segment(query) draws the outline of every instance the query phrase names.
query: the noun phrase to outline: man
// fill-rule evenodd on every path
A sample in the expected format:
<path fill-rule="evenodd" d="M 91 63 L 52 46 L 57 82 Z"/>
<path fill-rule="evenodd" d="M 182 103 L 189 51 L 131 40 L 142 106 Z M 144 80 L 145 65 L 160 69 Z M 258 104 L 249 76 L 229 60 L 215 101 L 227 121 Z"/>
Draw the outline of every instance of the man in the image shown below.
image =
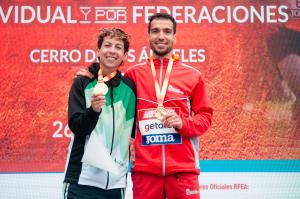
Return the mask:
<path fill-rule="evenodd" d="M 89 68 L 94 77 L 92 79 L 80 76 L 75 79 L 70 92 L 68 107 L 68 124 L 73 133 L 71 138 L 66 167 L 64 183 L 64 198 L 73 199 L 95 198 L 119 199 L 124 198 L 124 189 L 126 186 L 126 180 L 128 168 L 130 136 L 134 128 L 135 107 L 136 101 L 135 86 L 133 82 L 127 78 L 121 75 L 118 69 L 126 58 L 129 47 L 128 35 L 120 29 L 117 28 L 103 29 L 98 38 L 98 47 L 97 54 L 100 63 L 94 63 Z M 93 136 L 103 137 L 101 143 L 97 143 L 105 148 L 118 167 L 120 173 L 116 174 L 89 164 L 83 161 L 89 141 L 91 142 Z M 93 151 L 95 155 L 100 151 Z M 101 161 L 104 157 L 97 157 Z"/>
<path fill-rule="evenodd" d="M 127 70 L 126 75 L 136 83 L 137 95 L 137 129 L 134 148 L 134 157 L 132 170 L 133 194 L 133 199 L 159 199 L 164 198 L 173 199 L 196 198 L 200 198 L 198 176 L 200 171 L 199 164 L 199 143 L 198 136 L 202 135 L 210 126 L 213 110 L 206 92 L 203 80 L 199 71 L 189 66 L 184 64 L 172 54 L 173 45 L 176 41 L 176 23 L 173 17 L 168 14 L 158 13 L 150 17 L 148 27 L 148 37 L 153 55 L 144 63 L 132 67 Z"/>
<path fill-rule="evenodd" d="M 202 77 L 199 71 L 181 62 L 176 56 L 172 55 L 173 44 L 176 42 L 176 22 L 172 16 L 168 14 L 158 13 L 150 17 L 148 27 L 148 36 L 151 49 L 153 53 L 145 63 L 138 64 L 128 69 L 125 75 L 131 79 L 136 83 L 137 97 L 137 114 L 136 121 L 138 126 L 135 137 L 132 172 L 133 190 L 133 199 L 170 199 L 199 198 L 200 194 L 198 177 L 200 172 L 199 161 L 199 141 L 198 136 L 202 135 L 210 126 L 213 110 L 208 97 L 206 91 Z M 77 74 L 88 76 L 83 70 Z"/>

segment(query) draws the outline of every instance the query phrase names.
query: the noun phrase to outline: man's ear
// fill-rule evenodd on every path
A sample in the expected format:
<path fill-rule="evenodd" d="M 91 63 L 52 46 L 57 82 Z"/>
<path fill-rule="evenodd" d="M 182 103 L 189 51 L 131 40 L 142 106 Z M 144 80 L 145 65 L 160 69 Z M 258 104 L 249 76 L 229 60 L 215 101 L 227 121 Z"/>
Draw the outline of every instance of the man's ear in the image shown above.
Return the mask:
<path fill-rule="evenodd" d="M 173 38 L 174 36 L 174 44 L 176 44 L 176 34 L 174 34 Z"/>

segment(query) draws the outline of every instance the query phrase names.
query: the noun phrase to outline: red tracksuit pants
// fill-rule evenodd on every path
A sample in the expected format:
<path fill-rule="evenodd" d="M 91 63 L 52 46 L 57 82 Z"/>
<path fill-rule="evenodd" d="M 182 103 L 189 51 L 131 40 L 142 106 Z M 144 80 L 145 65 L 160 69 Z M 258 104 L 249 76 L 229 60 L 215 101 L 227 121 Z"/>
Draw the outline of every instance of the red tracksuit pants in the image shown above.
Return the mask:
<path fill-rule="evenodd" d="M 133 199 L 166 199 L 164 198 L 171 199 L 200 199 L 200 189 L 199 184 L 198 175 L 193 173 L 179 173 L 171 175 L 165 176 L 160 176 L 139 172 L 132 172 L 133 192 Z"/>

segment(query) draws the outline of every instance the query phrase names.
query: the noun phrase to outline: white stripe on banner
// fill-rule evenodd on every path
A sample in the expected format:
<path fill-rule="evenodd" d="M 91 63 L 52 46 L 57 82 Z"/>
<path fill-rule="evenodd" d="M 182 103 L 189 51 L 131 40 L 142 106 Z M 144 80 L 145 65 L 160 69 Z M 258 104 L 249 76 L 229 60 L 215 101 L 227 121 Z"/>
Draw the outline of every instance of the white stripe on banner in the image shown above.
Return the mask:
<path fill-rule="evenodd" d="M 277 199 L 298 199 L 300 195 L 300 172 L 202 172 L 200 178 L 200 185 L 201 199 L 230 199 L 234 198 L 253 199 L 264 199 L 268 198 Z M 0 198 L 11 199 L 54 199 L 52 198 L 60 199 L 62 196 L 61 192 L 63 185 L 63 173 L 32 173 L 28 174 L 0 174 L 0 185 L 1 189 L 0 194 Z M 128 186 L 125 193 L 125 199 L 132 199 L 132 187 L 131 176 L 129 172 L 128 177 Z"/>

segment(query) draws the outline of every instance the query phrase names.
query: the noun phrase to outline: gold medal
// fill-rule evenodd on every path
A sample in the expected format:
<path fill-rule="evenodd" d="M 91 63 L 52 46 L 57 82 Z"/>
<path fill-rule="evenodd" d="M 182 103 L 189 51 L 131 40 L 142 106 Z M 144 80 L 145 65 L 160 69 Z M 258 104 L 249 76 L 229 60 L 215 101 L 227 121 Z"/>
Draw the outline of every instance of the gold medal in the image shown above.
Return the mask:
<path fill-rule="evenodd" d="M 153 59 L 153 53 L 151 49 L 150 54 L 150 62 L 151 70 L 154 82 L 155 91 L 158 104 L 158 106 L 155 112 L 155 116 L 158 120 L 162 121 L 166 116 L 168 113 L 168 112 L 163 106 L 164 99 L 166 95 L 168 84 L 170 77 L 171 72 L 173 65 L 173 61 L 174 61 L 173 57 L 170 57 L 165 76 L 165 79 L 164 77 L 162 88 L 161 88 L 157 78 L 154 64 Z"/>
<path fill-rule="evenodd" d="M 165 116 L 166 116 L 168 112 L 163 106 L 159 106 L 159 108 L 158 106 L 155 113 L 155 117 L 159 120 L 162 121 Z"/>
<path fill-rule="evenodd" d="M 106 95 L 108 91 L 109 90 L 107 85 L 104 83 L 110 80 L 111 79 L 116 76 L 117 72 L 118 71 L 115 71 L 111 73 L 104 77 L 103 76 L 101 68 L 100 68 L 98 72 L 98 81 L 95 87 L 94 88 L 93 93 L 96 94 L 101 94 Z"/>
<path fill-rule="evenodd" d="M 95 87 L 94 88 L 93 93 L 96 94 L 101 94 L 106 95 L 108 91 L 108 86 L 104 83 L 97 83 Z"/>

